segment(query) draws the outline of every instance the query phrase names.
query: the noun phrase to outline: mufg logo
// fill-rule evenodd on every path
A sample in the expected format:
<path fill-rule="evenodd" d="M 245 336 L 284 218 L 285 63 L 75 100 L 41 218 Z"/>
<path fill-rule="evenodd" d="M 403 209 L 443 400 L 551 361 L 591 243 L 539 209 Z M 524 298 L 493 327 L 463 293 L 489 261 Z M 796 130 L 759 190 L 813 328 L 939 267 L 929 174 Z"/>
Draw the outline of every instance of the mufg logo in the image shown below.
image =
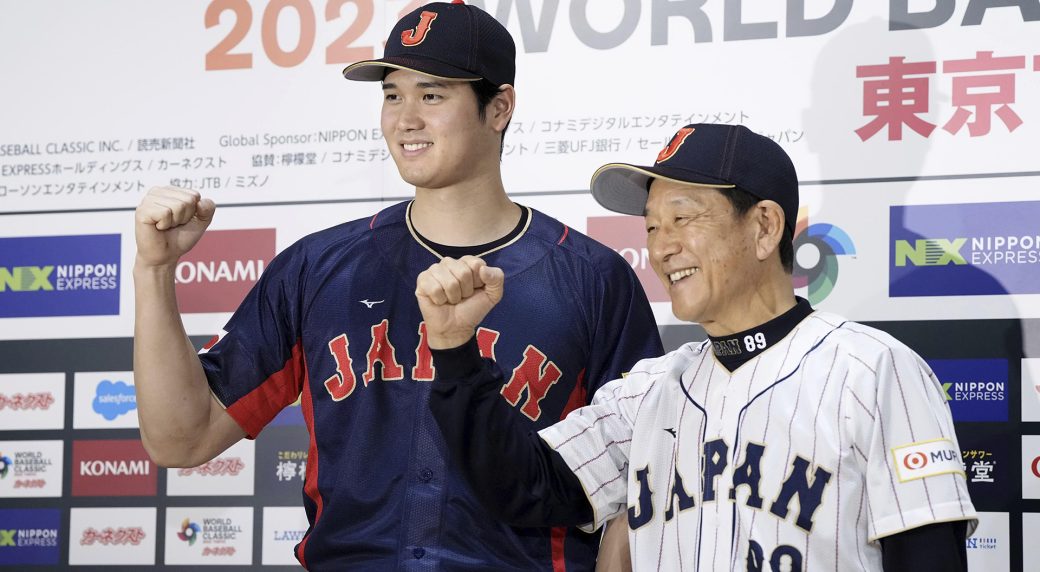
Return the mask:
<path fill-rule="evenodd" d="M 846 232 L 837 226 L 825 223 L 809 224 L 807 208 L 800 209 L 794 237 L 794 251 L 795 257 L 792 281 L 795 288 L 807 288 L 807 298 L 811 304 L 819 304 L 831 293 L 837 282 L 839 266 L 838 256 L 856 255 L 854 244 Z"/>

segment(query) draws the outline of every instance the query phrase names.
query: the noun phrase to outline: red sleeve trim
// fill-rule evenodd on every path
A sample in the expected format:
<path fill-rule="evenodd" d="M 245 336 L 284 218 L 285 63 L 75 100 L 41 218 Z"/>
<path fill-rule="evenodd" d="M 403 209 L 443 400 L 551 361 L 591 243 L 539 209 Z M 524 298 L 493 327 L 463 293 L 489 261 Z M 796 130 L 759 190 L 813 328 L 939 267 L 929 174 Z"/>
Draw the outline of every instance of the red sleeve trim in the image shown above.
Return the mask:
<path fill-rule="evenodd" d="M 291 354 L 282 369 L 272 374 L 256 388 L 227 408 L 227 411 L 246 433 L 248 438 L 255 439 L 260 432 L 282 409 L 296 400 L 304 386 L 305 370 L 303 359 L 302 342 L 298 340 L 291 350 Z"/>

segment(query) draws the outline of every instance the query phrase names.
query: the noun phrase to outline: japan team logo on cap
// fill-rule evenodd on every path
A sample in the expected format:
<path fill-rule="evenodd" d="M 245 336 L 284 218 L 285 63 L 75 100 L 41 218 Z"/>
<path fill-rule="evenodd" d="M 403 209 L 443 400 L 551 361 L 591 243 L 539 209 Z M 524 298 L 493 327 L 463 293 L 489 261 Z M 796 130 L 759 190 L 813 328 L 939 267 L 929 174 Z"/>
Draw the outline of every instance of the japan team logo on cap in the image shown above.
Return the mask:
<path fill-rule="evenodd" d="M 425 39 L 431 27 L 432 22 L 439 16 L 436 12 L 428 11 L 423 11 L 420 15 L 420 20 L 416 28 L 404 30 L 401 35 L 401 45 L 410 47 L 421 44 Z"/>
<path fill-rule="evenodd" d="M 659 164 L 671 158 L 679 149 L 685 141 L 696 129 L 692 127 L 684 127 L 677 132 L 667 146 L 660 151 L 655 164 Z"/>

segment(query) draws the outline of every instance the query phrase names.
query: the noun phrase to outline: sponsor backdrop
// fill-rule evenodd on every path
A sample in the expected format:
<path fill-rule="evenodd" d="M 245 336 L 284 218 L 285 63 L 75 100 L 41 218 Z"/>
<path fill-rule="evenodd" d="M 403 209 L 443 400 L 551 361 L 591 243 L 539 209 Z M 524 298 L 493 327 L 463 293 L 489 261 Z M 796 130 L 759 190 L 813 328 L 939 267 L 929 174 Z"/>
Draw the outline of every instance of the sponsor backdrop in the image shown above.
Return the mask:
<path fill-rule="evenodd" d="M 118 0 L 102 2 L 0 0 L 0 115 L 0 565 L 41 569 L 223 565 L 228 569 L 292 569 L 291 549 L 307 528 L 299 505 L 308 443 L 299 407 L 290 407 L 254 442 L 242 442 L 200 468 L 167 471 L 153 464 L 140 446 L 132 369 L 133 209 L 149 186 L 170 184 L 197 189 L 220 205 L 211 231 L 177 269 L 177 296 L 191 338 L 200 346 L 217 331 L 275 254 L 309 232 L 363 216 L 409 196 L 380 138 L 378 85 L 344 81 L 339 72 L 347 63 L 378 55 L 395 19 L 422 3 L 409 0 Z M 794 287 L 816 306 L 888 330 L 917 350 L 940 375 L 958 427 L 963 467 L 983 524 L 967 545 L 974 570 L 1023 570 L 1035 565 L 1040 531 L 1040 293 L 1040 5 L 1036 0 L 866 1 L 473 0 L 504 23 L 516 37 L 518 108 L 505 140 L 502 165 L 507 188 L 516 201 L 539 208 L 616 249 L 643 279 L 669 348 L 704 335 L 701 329 L 677 321 L 649 266 L 640 219 L 616 216 L 598 207 L 586 192 L 590 173 L 608 161 L 650 162 L 676 129 L 688 123 L 743 123 L 783 145 L 798 166 L 803 198 L 796 229 Z"/>

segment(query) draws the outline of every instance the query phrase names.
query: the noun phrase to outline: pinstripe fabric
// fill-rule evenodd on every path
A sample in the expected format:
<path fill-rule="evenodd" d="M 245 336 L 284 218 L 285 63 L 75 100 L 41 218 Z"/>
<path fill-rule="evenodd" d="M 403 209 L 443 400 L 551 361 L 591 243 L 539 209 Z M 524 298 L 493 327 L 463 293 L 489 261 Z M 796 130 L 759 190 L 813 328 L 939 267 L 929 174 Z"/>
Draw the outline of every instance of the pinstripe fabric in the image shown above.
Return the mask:
<path fill-rule="evenodd" d="M 707 342 L 688 344 L 665 356 L 640 362 L 626 379 L 609 383 L 590 407 L 577 410 L 563 422 L 539 432 L 543 439 L 561 454 L 583 484 L 594 509 L 596 528 L 615 515 L 628 512 L 633 558 L 636 570 L 745 570 L 751 567 L 791 566 L 790 570 L 882 570 L 879 538 L 933 522 L 976 519 L 962 472 L 901 479 L 893 449 L 921 442 L 945 439 L 958 451 L 951 415 L 938 380 L 919 356 L 887 334 L 827 313 L 815 312 L 761 354 L 731 373 L 716 361 Z"/>

